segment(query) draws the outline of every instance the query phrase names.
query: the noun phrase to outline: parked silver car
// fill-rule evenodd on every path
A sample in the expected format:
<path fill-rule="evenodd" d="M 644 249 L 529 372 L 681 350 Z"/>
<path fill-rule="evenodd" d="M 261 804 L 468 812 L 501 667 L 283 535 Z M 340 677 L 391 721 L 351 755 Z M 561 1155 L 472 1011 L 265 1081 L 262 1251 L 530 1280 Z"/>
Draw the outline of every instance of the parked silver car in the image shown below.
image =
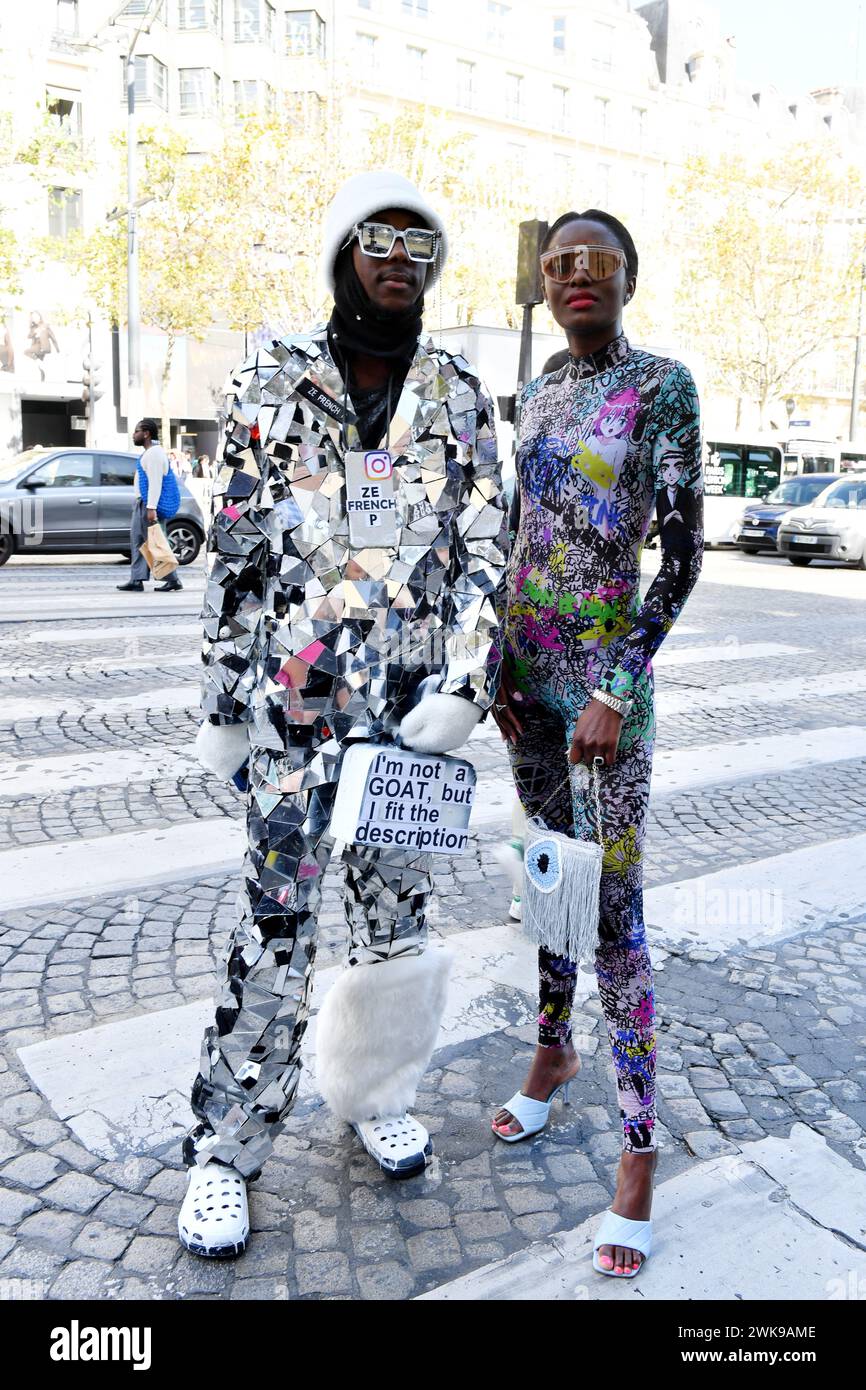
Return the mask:
<path fill-rule="evenodd" d="M 806 566 L 816 557 L 854 564 L 866 570 L 866 473 L 852 473 L 840 477 L 824 489 L 809 504 L 785 513 L 780 519 L 777 536 L 777 550 L 795 566 Z"/>
<path fill-rule="evenodd" d="M 115 553 L 130 557 L 130 520 L 136 496 L 135 473 L 139 455 L 130 452 L 65 447 L 61 448 L 34 448 L 0 463 L 0 566 L 14 554 Z M 206 534 L 206 523 L 196 500 L 182 482 L 179 513 L 165 524 L 169 541 L 181 566 L 196 559 Z"/>

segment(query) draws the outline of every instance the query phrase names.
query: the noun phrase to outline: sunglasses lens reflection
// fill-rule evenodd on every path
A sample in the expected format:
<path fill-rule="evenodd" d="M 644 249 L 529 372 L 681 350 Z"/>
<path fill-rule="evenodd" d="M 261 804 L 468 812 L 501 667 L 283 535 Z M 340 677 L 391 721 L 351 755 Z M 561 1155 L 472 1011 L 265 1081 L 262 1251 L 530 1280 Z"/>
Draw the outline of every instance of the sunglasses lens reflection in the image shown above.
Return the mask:
<path fill-rule="evenodd" d="M 394 229 L 385 224 L 365 223 L 361 227 L 360 239 L 362 250 L 371 255 L 378 256 L 388 256 L 394 241 Z"/>
<path fill-rule="evenodd" d="M 405 234 L 405 243 L 407 251 L 410 257 L 420 260 L 432 260 L 435 249 L 435 232 L 424 229 L 408 229 Z"/>
<path fill-rule="evenodd" d="M 591 281 L 600 281 L 612 277 L 625 262 L 624 252 L 615 248 L 584 246 L 582 247 L 563 248 L 553 252 L 546 253 L 541 259 L 543 273 L 557 283 L 567 283 L 573 275 L 577 263 L 585 270 Z"/>
<path fill-rule="evenodd" d="M 610 249 L 596 248 L 589 248 L 588 268 L 591 278 L 597 281 L 609 278 L 615 274 L 624 260 L 624 256 L 622 252 Z"/>

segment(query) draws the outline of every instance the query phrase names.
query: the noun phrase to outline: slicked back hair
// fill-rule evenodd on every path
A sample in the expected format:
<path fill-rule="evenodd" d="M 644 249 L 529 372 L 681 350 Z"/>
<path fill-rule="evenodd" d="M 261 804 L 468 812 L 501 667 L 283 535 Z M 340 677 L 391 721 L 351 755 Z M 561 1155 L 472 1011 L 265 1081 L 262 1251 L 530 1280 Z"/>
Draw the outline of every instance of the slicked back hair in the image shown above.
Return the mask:
<path fill-rule="evenodd" d="M 564 225 L 577 220 L 589 220 L 602 224 L 612 232 L 626 256 L 626 273 L 629 278 L 636 278 L 638 273 L 638 253 L 634 242 L 627 228 L 616 217 L 602 210 L 592 208 L 582 212 L 570 211 L 563 214 L 550 226 L 542 244 L 541 251 L 545 252 L 549 248 L 554 236 Z"/>

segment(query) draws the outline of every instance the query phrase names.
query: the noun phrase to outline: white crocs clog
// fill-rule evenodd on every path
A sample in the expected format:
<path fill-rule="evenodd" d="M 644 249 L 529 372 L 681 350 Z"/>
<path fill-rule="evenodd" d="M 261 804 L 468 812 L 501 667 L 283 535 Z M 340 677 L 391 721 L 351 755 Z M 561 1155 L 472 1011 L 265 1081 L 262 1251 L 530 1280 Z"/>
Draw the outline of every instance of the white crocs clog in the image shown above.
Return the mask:
<path fill-rule="evenodd" d="M 188 1187 L 178 1216 L 178 1232 L 181 1243 L 191 1252 L 205 1257 L 226 1258 L 242 1254 L 246 1247 L 250 1229 L 246 1184 L 244 1178 L 233 1169 L 212 1161 L 202 1167 L 192 1166 L 189 1170 Z"/>
<path fill-rule="evenodd" d="M 366 1150 L 389 1176 L 399 1178 L 410 1177 L 423 1170 L 433 1149 L 432 1142 L 424 1126 L 407 1113 L 397 1117 L 376 1117 L 352 1124 Z"/>

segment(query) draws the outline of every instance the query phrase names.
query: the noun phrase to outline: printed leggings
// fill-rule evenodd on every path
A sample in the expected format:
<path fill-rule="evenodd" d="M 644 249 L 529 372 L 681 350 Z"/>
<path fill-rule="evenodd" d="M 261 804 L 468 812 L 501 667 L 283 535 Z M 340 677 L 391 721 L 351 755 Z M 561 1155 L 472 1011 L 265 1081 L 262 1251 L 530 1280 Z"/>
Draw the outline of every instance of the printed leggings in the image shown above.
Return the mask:
<path fill-rule="evenodd" d="M 653 675 L 651 665 L 634 687 L 632 712 L 622 725 L 615 763 L 601 771 L 600 792 L 604 854 L 600 893 L 599 933 L 595 961 L 597 983 L 611 1049 L 626 1152 L 655 1149 L 655 1021 L 652 971 L 643 922 L 642 859 L 655 732 Z M 545 682 L 520 662 L 516 681 L 524 696 L 523 735 L 508 747 L 518 796 L 527 816 L 540 815 L 547 827 L 584 839 L 597 839 L 591 784 L 570 791 L 566 758 L 575 724 L 596 682 L 588 654 L 578 654 L 564 679 L 558 673 Z M 543 1046 L 563 1046 L 570 1041 L 577 963 L 539 948 L 539 1043 Z"/>

